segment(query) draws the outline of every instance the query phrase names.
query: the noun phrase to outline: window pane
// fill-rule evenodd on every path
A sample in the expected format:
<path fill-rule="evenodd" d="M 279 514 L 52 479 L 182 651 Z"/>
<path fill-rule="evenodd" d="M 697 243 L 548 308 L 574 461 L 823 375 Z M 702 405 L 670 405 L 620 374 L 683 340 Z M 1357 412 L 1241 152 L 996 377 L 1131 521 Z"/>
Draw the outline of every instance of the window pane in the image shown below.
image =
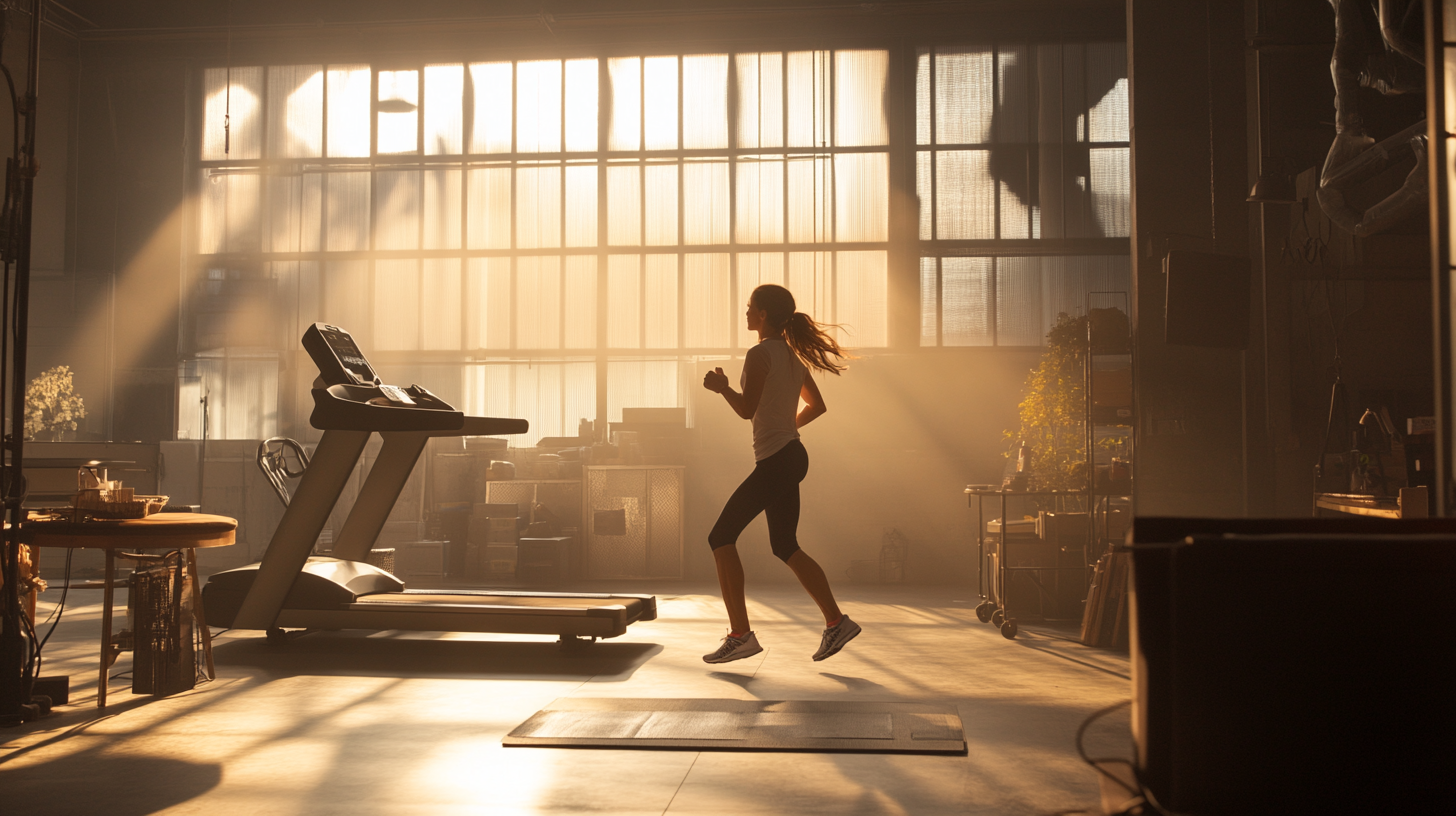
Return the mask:
<path fill-rule="evenodd" d="M 462 65 L 427 65 L 424 76 L 425 92 L 424 118 L 425 153 L 432 155 L 453 155 L 462 153 L 462 127 L 464 83 L 464 70 Z"/>
<path fill-rule="evenodd" d="M 916 74 L 916 139 L 918 145 L 926 145 L 931 143 L 930 72 L 930 51 L 921 48 L 917 53 Z"/>
<path fill-rule="evenodd" d="M 609 348 L 639 348 L 641 344 L 641 257 L 636 255 L 613 255 L 608 257 L 608 301 L 607 305 L 608 319 L 607 343 Z"/>
<path fill-rule="evenodd" d="M 322 151 L 323 99 L 323 73 L 321 65 L 301 65 L 297 66 L 274 66 L 269 68 L 267 85 L 268 153 L 269 157 L 286 158 L 319 157 Z"/>
<path fill-rule="evenodd" d="M 566 176 L 566 247 L 585 247 L 596 246 L 598 242 L 597 205 L 598 194 L 597 189 L 598 168 L 594 165 L 570 165 L 565 168 Z"/>
<path fill-rule="evenodd" d="M 594 151 L 598 149 L 598 101 L 599 89 L 598 60 L 593 59 L 566 60 L 566 98 L 565 107 L 566 151 Z"/>
<path fill-rule="evenodd" d="M 836 239 L 844 242 L 888 240 L 888 155 L 884 153 L 849 153 L 835 155 L 834 160 L 834 186 L 836 209 Z"/>
<path fill-rule="evenodd" d="M 995 237 L 995 185 L 989 174 L 988 150 L 942 151 L 936 153 L 936 237 L 940 239 L 989 239 Z"/>
<path fill-rule="evenodd" d="M 565 347 L 573 349 L 592 349 L 597 347 L 597 258 L 593 256 L 567 256 L 565 263 Z"/>
<path fill-rule="evenodd" d="M 325 211 L 326 247 L 327 251 L 346 251 L 367 249 L 370 206 L 370 174 L 366 172 L 342 172 L 329 174 L 324 177 L 326 185 Z"/>
<path fill-rule="evenodd" d="M 261 240 L 260 208 L 261 178 L 256 175 L 213 176 L 203 184 L 200 218 L 201 224 L 199 239 L 200 251 L 206 254 L 222 252 L 258 252 Z"/>
<path fill-rule="evenodd" d="M 1130 235 L 1130 189 L 1129 148 L 1100 148 L 1090 150 L 1091 191 L 1093 211 L 1096 221 L 1095 235 L 1106 237 L 1125 237 Z"/>
<path fill-rule="evenodd" d="M 795 298 L 798 311 L 804 312 L 821 322 L 835 322 L 832 309 L 832 295 L 829 285 L 833 267 L 833 254 L 828 252 L 797 252 L 788 254 L 788 287 Z"/>
<path fill-rule="evenodd" d="M 381 171 L 376 174 L 377 202 L 378 209 L 375 221 L 375 248 L 382 250 L 415 249 L 419 248 L 419 218 L 421 207 L 421 182 L 419 171 Z"/>
<path fill-rule="evenodd" d="M 373 347 L 368 319 L 372 297 L 369 287 L 369 265 L 366 260 L 328 262 L 324 268 L 322 307 L 322 321 L 344 328 L 353 335 L 365 351 Z"/>
<path fill-rule="evenodd" d="M 835 144 L 843 146 L 882 145 L 888 142 L 888 127 L 885 112 L 885 95 L 888 64 L 888 51 L 882 50 L 836 51 L 834 55 L 834 112 Z"/>
<path fill-rule="evenodd" d="M 1060 262 L 1059 258 L 1004 257 L 996 259 L 996 343 L 1002 346 L 1038 346 L 1042 344 L 1044 333 L 1042 322 L 1042 261 Z"/>
<path fill-rule="evenodd" d="M 990 141 L 992 123 L 994 76 L 991 50 L 987 48 L 973 48 L 962 51 L 950 51 L 938 50 L 935 55 L 935 140 L 944 144 L 981 143 Z"/>
<path fill-rule="evenodd" d="M 462 287 L 461 260 L 456 258 L 424 259 L 423 279 L 421 292 L 423 348 L 427 350 L 459 350 L 461 346 Z"/>
<path fill-rule="evenodd" d="M 916 186 L 919 226 L 919 240 L 933 240 L 932 225 L 933 212 L 932 183 L 931 169 L 932 153 L 928 151 L 918 151 L 916 155 Z"/>
<path fill-rule="evenodd" d="M 469 196 L 468 207 L 468 244 L 471 249 L 506 249 L 511 247 L 511 169 L 503 167 L 472 169 L 468 171 Z"/>
<path fill-rule="evenodd" d="M 684 56 L 682 61 L 683 83 L 683 146 L 688 149 L 726 148 L 728 144 L 727 135 L 727 96 L 728 62 L 727 54 Z"/>
<path fill-rule="evenodd" d="M 419 346 L 419 311 L 421 286 L 419 260 L 381 260 L 376 262 L 374 277 L 373 339 L 376 350 L 417 350 Z"/>
<path fill-rule="evenodd" d="M 683 403 L 680 373 L 681 364 L 676 360 L 614 360 L 608 362 L 608 421 L 621 422 L 623 407 L 681 407 Z"/>
<path fill-rule="evenodd" d="M 461 245 L 461 196 L 462 172 L 457 169 L 424 170 L 424 245 L 426 249 L 458 249 Z"/>
<path fill-rule="evenodd" d="M 544 61 L 522 61 L 517 64 L 517 116 L 516 151 L 521 153 L 540 152 L 557 152 L 561 151 L 562 103 L 562 63 L 558 60 Z"/>
<path fill-rule="evenodd" d="M 265 439 L 275 434 L 277 429 L 277 398 L 278 364 L 276 360 L 249 360 L 229 359 L 227 363 L 227 383 L 224 398 L 213 403 L 224 408 L 224 439 Z"/>
<path fill-rule="evenodd" d="M 747 329 L 743 313 L 754 289 L 761 284 L 785 285 L 784 272 L 785 257 L 783 253 L 744 253 L 737 255 L 738 289 L 736 301 L 732 304 L 734 323 L 737 327 L 737 347 L 749 348 L 758 342 L 757 333 Z"/>
<path fill-rule="evenodd" d="M 684 244 L 723 244 L 729 242 L 729 211 L 728 166 L 727 161 L 690 161 L 683 164 Z"/>
<path fill-rule="evenodd" d="M 1089 106 L 1088 127 L 1088 140 L 1094 142 L 1124 142 L 1130 140 L 1126 70 L 1125 43 L 1088 43 L 1086 47 L 1086 80 Z"/>
<path fill-rule="evenodd" d="M 1028 48 L 1023 45 L 1001 45 L 997 53 L 997 77 L 995 123 L 995 139 L 999 142 L 1021 143 L 1028 141 L 1028 118 L 1029 102 L 1027 89 L 1029 70 Z"/>
<path fill-rule="evenodd" d="M 736 241 L 743 243 L 779 243 L 783 241 L 784 225 L 784 164 L 783 160 L 749 156 L 740 158 L 737 163 L 736 220 Z"/>
<path fill-rule="evenodd" d="M 678 243 L 678 164 L 647 165 L 644 170 L 646 184 L 645 228 L 647 245 L 674 245 Z"/>
<path fill-rule="evenodd" d="M 264 71 L 261 67 L 232 67 L 230 86 L 228 69 L 207 69 L 204 73 L 204 89 L 205 97 L 201 156 L 203 160 L 243 160 L 260 158 L 262 143 L 262 104 Z"/>
<path fill-rule="evenodd" d="M 647 348 L 676 348 L 678 344 L 678 257 L 674 254 L 646 255 L 645 294 L 645 335 Z"/>
<path fill-rule="evenodd" d="M 518 248 L 534 248 L 557 247 L 561 246 L 561 168 L 557 166 L 519 168 L 516 172 L 516 235 Z"/>
<path fill-rule="evenodd" d="M 490 349 L 509 349 L 511 345 L 512 303 L 511 294 L 511 259 L 502 257 L 490 258 L 472 258 L 467 260 L 466 291 L 467 347 Z"/>
<path fill-rule="evenodd" d="M 738 146 L 746 148 L 767 147 L 781 147 L 783 143 L 783 55 L 778 53 L 740 54 L 735 56 L 738 88 Z"/>
<path fill-rule="evenodd" d="M 678 148 L 678 57 L 649 57 L 643 59 L 643 86 L 644 110 L 643 114 L 644 148 L 648 150 L 673 149 Z"/>
<path fill-rule="evenodd" d="M 860 348 L 883 347 L 887 345 L 887 253 L 882 251 L 837 252 L 835 273 L 836 287 L 836 309 L 834 321 L 843 327 L 836 331 L 841 343 Z"/>
<path fill-rule="evenodd" d="M 609 205 L 608 210 L 608 244 L 619 246 L 634 246 L 641 244 L 641 168 L 638 164 L 609 166 L 607 172 Z"/>
<path fill-rule="evenodd" d="M 829 54 L 826 50 L 789 52 L 787 73 L 788 145 L 796 147 L 827 145 L 829 126 L 828 89 L 830 84 L 829 71 Z"/>
<path fill-rule="evenodd" d="M 939 315 L 938 311 L 939 281 L 936 258 L 920 258 L 920 346 L 938 346 Z"/>
<path fill-rule="evenodd" d="M 378 98 L 379 102 L 377 148 L 379 153 L 386 154 L 413 152 L 418 151 L 419 72 L 414 70 L 401 71 L 379 71 L 378 76 Z"/>
<path fill-rule="evenodd" d="M 471 153 L 509 153 L 512 148 L 512 64 L 508 62 L 471 64 L 470 69 L 474 95 L 474 109 L 471 148 Z"/>
<path fill-rule="evenodd" d="M 515 284 L 516 304 L 516 347 L 524 349 L 545 348 L 561 348 L 561 259 L 553 256 L 525 256 L 517 259 Z"/>
<path fill-rule="evenodd" d="M 330 66 L 327 75 L 327 141 L 328 155 L 332 157 L 367 157 L 370 150 L 370 111 L 371 71 L 368 65 Z"/>
<path fill-rule="evenodd" d="M 721 253 L 709 254 L 689 254 L 685 256 L 683 277 L 685 346 L 689 348 L 727 348 L 731 341 L 731 327 L 729 320 L 734 311 L 731 304 L 729 255 Z"/>
<path fill-rule="evenodd" d="M 266 179 L 268 191 L 268 225 L 265 237 L 265 251 L 280 252 L 318 251 L 321 232 L 321 199 L 322 177 L 319 173 L 297 176 L 273 176 Z"/>
<path fill-rule="evenodd" d="M 641 150 L 642 82 L 642 62 L 640 58 L 614 58 L 608 60 L 608 69 L 612 92 L 608 142 L 608 150 Z"/>
<path fill-rule="evenodd" d="M 942 312 L 943 346 L 977 346 L 990 345 L 992 341 L 990 319 L 992 313 L 991 302 L 992 258 L 943 258 L 941 262 Z"/>
<path fill-rule="evenodd" d="M 830 216 L 832 216 L 828 194 L 830 190 L 830 159 L 826 157 L 791 156 L 788 162 L 789 181 L 788 188 L 789 228 L 789 241 L 795 243 L 822 242 L 832 240 Z"/>

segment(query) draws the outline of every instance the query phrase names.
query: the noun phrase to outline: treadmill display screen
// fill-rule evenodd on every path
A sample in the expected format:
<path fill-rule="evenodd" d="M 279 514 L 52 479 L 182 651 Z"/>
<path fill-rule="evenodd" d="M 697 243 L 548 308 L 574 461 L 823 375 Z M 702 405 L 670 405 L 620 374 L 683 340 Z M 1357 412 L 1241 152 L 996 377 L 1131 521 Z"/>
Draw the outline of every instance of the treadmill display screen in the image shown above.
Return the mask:
<path fill-rule="evenodd" d="M 373 384 L 379 381 L 376 374 L 350 335 L 345 330 L 317 323 L 315 327 L 341 368 L 356 384 Z"/>

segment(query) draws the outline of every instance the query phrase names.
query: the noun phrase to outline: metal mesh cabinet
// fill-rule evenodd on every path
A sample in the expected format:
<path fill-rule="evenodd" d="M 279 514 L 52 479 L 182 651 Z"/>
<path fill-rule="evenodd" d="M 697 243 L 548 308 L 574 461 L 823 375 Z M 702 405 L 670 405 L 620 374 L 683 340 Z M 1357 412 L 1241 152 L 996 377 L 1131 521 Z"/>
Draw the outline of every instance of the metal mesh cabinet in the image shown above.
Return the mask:
<path fill-rule="evenodd" d="M 584 577 L 594 579 L 637 578 L 681 578 L 683 573 L 684 503 L 684 465 L 671 466 L 597 466 L 584 468 Z"/>

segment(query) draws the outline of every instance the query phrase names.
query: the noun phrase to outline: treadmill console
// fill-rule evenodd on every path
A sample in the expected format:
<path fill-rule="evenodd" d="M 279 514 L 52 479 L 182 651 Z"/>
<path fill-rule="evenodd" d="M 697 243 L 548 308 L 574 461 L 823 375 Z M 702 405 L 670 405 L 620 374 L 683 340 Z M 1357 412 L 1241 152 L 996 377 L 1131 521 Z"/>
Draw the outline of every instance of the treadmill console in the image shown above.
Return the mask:
<path fill-rule="evenodd" d="M 350 334 L 341 327 L 316 322 L 303 334 L 302 343 L 319 370 L 320 375 L 313 392 L 315 408 L 309 422 L 317 429 L 385 431 L 439 431 L 460 429 L 464 423 L 464 415 L 420 385 L 403 388 L 383 383 Z"/>
<path fill-rule="evenodd" d="M 306 332 L 301 342 L 319 368 L 320 376 L 327 385 L 347 384 L 362 385 L 379 385 L 381 381 L 349 333 L 342 328 L 322 323 L 314 323 Z"/>

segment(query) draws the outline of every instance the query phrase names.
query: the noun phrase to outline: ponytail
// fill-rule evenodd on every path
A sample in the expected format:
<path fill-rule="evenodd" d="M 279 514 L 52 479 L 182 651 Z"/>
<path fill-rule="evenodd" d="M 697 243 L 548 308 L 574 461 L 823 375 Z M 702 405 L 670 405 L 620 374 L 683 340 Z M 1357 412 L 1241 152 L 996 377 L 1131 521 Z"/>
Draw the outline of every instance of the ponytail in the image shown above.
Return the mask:
<path fill-rule="evenodd" d="M 838 375 L 848 367 L 836 360 L 850 359 L 851 355 L 824 329 L 836 326 L 817 323 L 807 314 L 796 310 L 794 298 L 787 288 L 773 284 L 764 284 L 754 290 L 749 300 L 758 308 L 766 312 L 768 325 L 782 332 L 786 342 L 798 358 L 809 368 Z"/>

